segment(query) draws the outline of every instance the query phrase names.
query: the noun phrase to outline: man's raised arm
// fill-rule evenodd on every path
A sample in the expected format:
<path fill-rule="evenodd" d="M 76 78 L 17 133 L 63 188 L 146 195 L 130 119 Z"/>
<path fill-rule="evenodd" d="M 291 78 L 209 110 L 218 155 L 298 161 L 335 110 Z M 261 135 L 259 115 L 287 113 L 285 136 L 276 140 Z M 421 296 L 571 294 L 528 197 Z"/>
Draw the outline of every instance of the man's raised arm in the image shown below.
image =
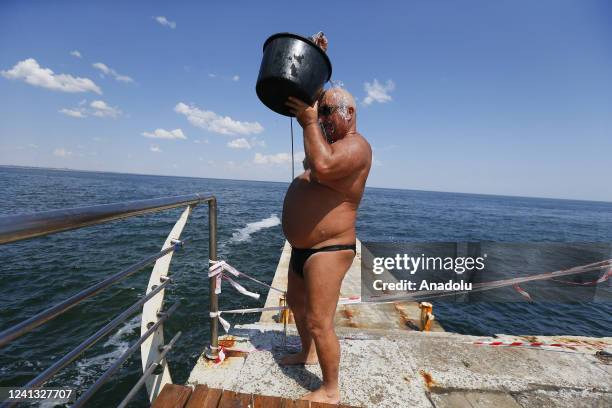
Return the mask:
<path fill-rule="evenodd" d="M 344 137 L 350 133 L 356 133 L 353 129 L 347 130 L 342 139 L 336 141 L 330 145 L 321 131 L 318 115 L 318 100 L 312 107 L 298 99 L 290 97 L 287 105 L 294 114 L 303 129 L 305 154 L 312 172 L 316 179 L 322 182 L 337 180 L 350 175 L 366 164 L 366 153 L 363 149 L 367 148 L 360 138 Z"/>

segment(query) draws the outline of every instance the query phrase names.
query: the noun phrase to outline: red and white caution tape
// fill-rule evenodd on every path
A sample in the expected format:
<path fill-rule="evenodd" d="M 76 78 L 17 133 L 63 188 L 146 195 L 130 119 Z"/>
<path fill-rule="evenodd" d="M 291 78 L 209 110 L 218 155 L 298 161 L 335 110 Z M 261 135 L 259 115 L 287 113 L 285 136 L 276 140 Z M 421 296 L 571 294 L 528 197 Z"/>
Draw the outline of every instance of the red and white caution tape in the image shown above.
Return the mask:
<path fill-rule="evenodd" d="M 338 303 L 340 305 L 352 304 L 356 304 L 361 303 L 361 296 L 355 295 L 354 296 L 346 297 L 341 297 Z"/>
<path fill-rule="evenodd" d="M 224 279 L 230 283 L 238 292 L 242 294 L 256 299 L 260 299 L 260 295 L 257 293 L 251 292 L 235 281 L 228 276 L 224 275 L 225 271 L 235 276 L 239 276 L 241 273 L 236 270 L 224 261 L 218 261 L 213 264 L 209 269 L 209 273 L 208 274 L 209 278 L 215 277 L 215 293 L 220 295 L 222 288 L 222 280 Z"/>
<path fill-rule="evenodd" d="M 553 281 L 561 283 L 582 286 L 587 286 L 596 285 L 602 283 L 606 281 L 612 277 L 612 268 L 611 268 L 607 270 L 609 271 L 603 273 L 598 279 L 594 281 L 584 282 L 576 282 L 554 279 L 550 279 Z"/>
<path fill-rule="evenodd" d="M 550 279 L 555 280 L 556 277 L 571 275 L 608 268 L 607 272 L 602 275 L 595 283 L 601 283 L 612 277 L 612 259 L 586 265 L 524 277 L 513 278 L 475 284 L 471 291 L 465 290 L 442 292 L 436 290 L 428 291 L 421 291 L 406 295 L 389 296 L 377 301 L 363 302 L 360 296 L 340 298 L 339 305 L 391 303 L 404 300 L 411 300 L 425 296 L 432 298 L 462 293 L 476 292 L 511 286 L 519 293 L 531 302 L 531 295 L 519 286 L 520 283 Z M 241 293 L 258 299 L 260 295 L 247 290 L 232 279 L 223 275 L 223 271 L 227 271 L 233 275 L 246 277 L 269 288 L 285 294 L 286 292 L 271 286 L 237 270 L 224 261 L 215 261 L 209 260 L 210 265 L 208 276 L 217 278 L 216 293 L 220 293 L 222 278 L 229 281 L 234 288 Z M 235 314 L 256 313 L 268 311 L 278 311 L 288 309 L 288 306 L 279 306 L 275 307 L 266 307 L 228 310 L 209 313 L 211 318 L 217 317 L 227 333 L 231 327 L 230 323 L 221 317 L 221 313 L 231 313 Z M 516 342 L 512 343 L 494 342 L 487 343 L 477 342 L 473 344 L 496 346 L 507 346 L 540 347 L 544 346 L 561 347 L 567 346 L 569 344 L 555 343 L 546 344 L 542 343 L 530 343 Z"/>
<path fill-rule="evenodd" d="M 559 277 L 579 274 L 604 269 L 612 268 L 612 259 L 611 259 L 580 266 L 523 277 L 519 277 L 479 283 L 474 284 L 471 290 L 464 290 L 446 291 L 434 290 L 420 291 L 408 294 L 403 294 L 384 296 L 383 302 L 405 301 L 423 298 L 433 298 L 442 297 L 466 293 L 473 293 L 510 286 L 513 286 L 528 282 L 552 279 Z M 605 273 L 598 281 L 604 281 L 611 277 L 612 273 Z M 371 296 L 374 298 L 383 296 Z M 370 303 L 379 303 L 378 302 L 368 302 Z"/>
<path fill-rule="evenodd" d="M 225 359 L 226 357 L 225 350 L 226 350 L 223 346 L 219 346 L 217 356 L 214 361 L 214 365 L 217 366 L 221 364 Z"/>
<path fill-rule="evenodd" d="M 229 264 L 225 261 L 215 261 L 209 260 L 210 267 L 208 276 L 210 277 L 215 276 L 225 271 L 230 273 L 237 277 L 241 276 L 253 281 L 268 288 L 284 294 L 287 291 L 276 288 L 261 281 L 249 275 L 238 270 Z"/>
<path fill-rule="evenodd" d="M 533 302 L 533 300 L 529 294 L 528 292 L 527 292 L 523 289 L 517 284 L 513 285 L 513 286 L 516 291 L 524 297 L 530 302 Z"/>
<path fill-rule="evenodd" d="M 556 343 L 534 342 L 524 342 L 518 341 L 514 342 L 492 341 L 483 342 L 481 341 L 477 341 L 470 344 L 477 345 L 499 347 L 525 347 L 530 348 L 553 347 L 561 348 L 566 347 L 589 347 L 604 348 L 601 346 L 588 344 L 572 343 Z"/>

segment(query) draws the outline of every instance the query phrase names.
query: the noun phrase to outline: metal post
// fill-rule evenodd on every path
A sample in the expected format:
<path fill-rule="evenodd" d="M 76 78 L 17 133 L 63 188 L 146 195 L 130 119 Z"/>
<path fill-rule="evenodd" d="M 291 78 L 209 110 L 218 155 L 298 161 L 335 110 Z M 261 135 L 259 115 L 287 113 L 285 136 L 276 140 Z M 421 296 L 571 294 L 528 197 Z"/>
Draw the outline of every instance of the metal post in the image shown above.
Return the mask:
<path fill-rule="evenodd" d="M 217 205 L 216 198 L 212 196 L 212 199 L 208 202 L 209 206 L 209 258 L 212 262 L 217 260 Z M 211 336 L 209 349 L 206 353 L 206 357 L 210 359 L 215 359 L 218 355 L 218 317 L 211 317 L 210 324 L 210 328 Z M 215 291 L 216 289 L 216 278 L 212 276 L 209 280 L 209 309 L 210 313 L 214 313 L 218 312 L 218 297 Z"/>

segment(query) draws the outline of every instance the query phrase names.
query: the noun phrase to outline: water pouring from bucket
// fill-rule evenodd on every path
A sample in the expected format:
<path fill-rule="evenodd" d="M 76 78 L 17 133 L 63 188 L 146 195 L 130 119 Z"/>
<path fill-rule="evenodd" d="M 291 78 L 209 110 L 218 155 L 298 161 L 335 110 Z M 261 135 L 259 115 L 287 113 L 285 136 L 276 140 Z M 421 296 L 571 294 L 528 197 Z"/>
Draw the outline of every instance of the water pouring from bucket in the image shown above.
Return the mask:
<path fill-rule="evenodd" d="M 265 41 L 263 48 L 263 56 L 256 86 L 256 91 L 259 98 L 268 108 L 282 115 L 292 117 L 285 103 L 290 96 L 297 98 L 311 105 L 316 101 L 322 92 L 326 82 L 330 80 L 332 72 L 332 66 L 329 58 L 326 53 L 328 42 L 324 34 L 320 32 L 309 38 L 291 33 L 278 33 L 271 36 Z"/>

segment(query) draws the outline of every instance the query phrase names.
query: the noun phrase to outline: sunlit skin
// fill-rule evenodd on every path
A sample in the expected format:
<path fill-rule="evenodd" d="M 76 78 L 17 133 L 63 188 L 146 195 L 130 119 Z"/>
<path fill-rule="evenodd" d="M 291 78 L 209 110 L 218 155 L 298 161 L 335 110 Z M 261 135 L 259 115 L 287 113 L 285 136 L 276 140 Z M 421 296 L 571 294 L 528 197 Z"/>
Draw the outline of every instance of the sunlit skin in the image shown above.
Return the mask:
<path fill-rule="evenodd" d="M 304 165 L 305 171 L 293 180 L 285 196 L 283 211 L 283 230 L 290 244 L 295 248 L 317 248 L 338 244 L 352 244 L 356 241 L 355 224 L 357 209 L 361 200 L 371 165 L 372 155 L 370 145 L 356 129 L 356 107 L 352 97 L 345 89 L 333 88 L 325 92 L 312 107 L 297 99 L 290 97 L 286 104 L 303 129 L 305 156 Z M 292 311 L 301 340 L 301 351 L 284 357 L 280 364 L 320 364 L 323 376 L 321 388 L 305 395 L 303 399 L 334 404 L 340 401 L 338 379 L 340 348 L 333 324 L 342 281 L 354 258 L 352 249 L 331 252 L 320 252 L 310 256 L 304 265 L 304 279 L 289 269 L 287 300 Z M 321 130 L 321 125 L 325 130 L 326 136 Z"/>

